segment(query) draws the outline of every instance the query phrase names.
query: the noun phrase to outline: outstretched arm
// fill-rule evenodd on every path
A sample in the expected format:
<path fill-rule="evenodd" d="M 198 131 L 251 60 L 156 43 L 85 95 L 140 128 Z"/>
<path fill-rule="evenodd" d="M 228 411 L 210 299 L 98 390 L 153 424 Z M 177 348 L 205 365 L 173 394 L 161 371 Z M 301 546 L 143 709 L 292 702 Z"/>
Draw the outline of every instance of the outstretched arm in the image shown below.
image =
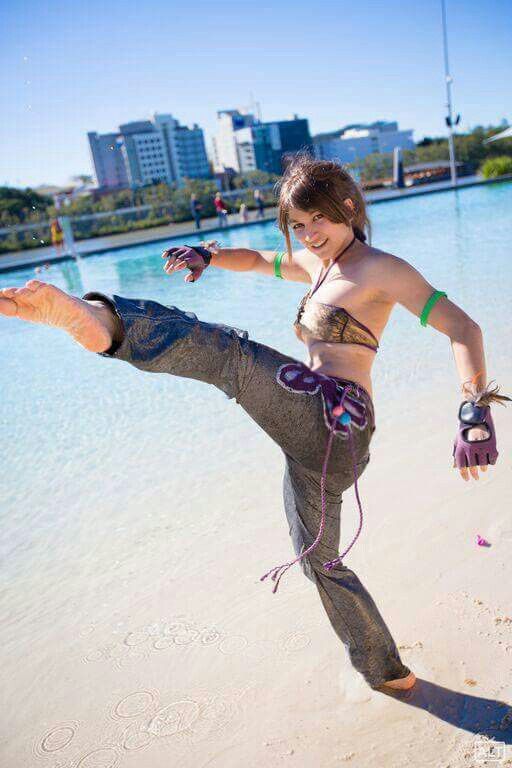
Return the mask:
<path fill-rule="evenodd" d="M 472 399 L 486 388 L 487 375 L 482 332 L 477 322 L 467 315 L 462 309 L 445 297 L 441 297 L 434 305 L 428 317 L 428 324 L 450 338 L 453 353 L 461 385 L 463 400 Z M 384 254 L 376 263 L 376 281 L 387 300 L 393 303 L 399 303 L 419 318 L 422 314 L 425 305 L 434 292 L 434 287 L 413 267 L 405 261 L 389 254 Z M 467 436 L 470 441 L 483 440 L 489 436 L 489 432 L 476 426 L 468 431 Z M 478 466 L 460 467 L 460 473 L 465 480 L 469 479 L 469 473 L 474 479 L 478 479 Z M 488 465 L 484 461 L 480 469 L 485 471 Z"/>
<path fill-rule="evenodd" d="M 211 256 L 210 266 L 240 272 L 254 271 L 271 276 L 275 274 L 274 267 L 277 251 L 251 249 L 247 248 L 221 248 L 213 244 L 206 243 Z M 164 269 L 168 274 L 187 268 L 193 273 L 185 278 L 189 283 L 198 279 L 203 271 L 203 267 L 196 265 L 203 265 L 202 257 L 184 254 L 183 249 L 188 248 L 192 253 L 197 249 L 193 246 L 184 246 L 180 249 L 174 248 L 166 250 L 161 256 L 167 260 Z M 311 282 L 311 270 L 314 266 L 311 255 L 305 250 L 293 252 L 291 264 L 286 254 L 280 261 L 280 274 L 283 279 L 307 283 Z"/>

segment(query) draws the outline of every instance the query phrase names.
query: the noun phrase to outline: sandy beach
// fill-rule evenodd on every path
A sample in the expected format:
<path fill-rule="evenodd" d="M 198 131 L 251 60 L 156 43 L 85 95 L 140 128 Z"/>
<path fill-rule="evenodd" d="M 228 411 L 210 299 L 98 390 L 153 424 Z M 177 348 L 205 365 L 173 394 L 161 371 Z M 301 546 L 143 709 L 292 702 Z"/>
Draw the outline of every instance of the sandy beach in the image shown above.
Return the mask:
<path fill-rule="evenodd" d="M 482 765 L 512 765 L 512 606 L 510 602 L 512 523 L 512 405 L 493 408 L 500 458 L 479 481 L 464 482 L 450 464 L 459 402 L 459 384 L 449 341 L 397 306 L 374 365 L 374 391 L 377 422 L 369 465 L 359 483 L 365 516 L 361 535 L 345 560 L 373 596 L 418 684 L 407 694 L 388 695 L 373 691 L 352 667 L 322 608 L 316 589 L 295 565 L 285 576 L 276 595 L 260 576 L 293 555 L 282 503 L 283 460 L 280 449 L 224 394 L 197 382 L 154 375 L 87 353 L 53 330 L 6 321 L 0 330 L 3 452 L 2 607 L 0 684 L 4 702 L 0 764 L 9 768 L 246 768 L 293 766 L 304 768 L 477 768 Z M 384 248 L 414 259 L 414 264 L 482 325 L 489 377 L 511 396 L 510 327 L 504 322 L 510 302 L 509 187 L 493 185 L 445 198 L 439 195 L 375 209 L 375 229 Z M 217 272 L 206 276 L 201 290 L 162 281 L 158 252 L 141 250 L 86 259 L 81 271 L 54 266 L 51 279 L 78 295 L 91 288 L 147 297 L 188 308 L 205 320 L 226 322 L 250 330 L 251 337 L 294 356 L 304 354 L 290 326 L 303 286 Z M 347 547 L 359 525 L 354 488 L 344 494 L 341 545 Z M 189 463 L 193 455 L 208 456 L 199 474 Z M 491 265 L 481 291 L 481 262 Z M 436 222 L 435 244 L 428 240 L 432 220 Z M 477 546 L 478 534 L 489 540 L 489 547 Z"/>
<path fill-rule="evenodd" d="M 7 620 L 2 679 L 9 692 L 3 726 L 9 738 L 3 749 L 5 766 L 48 766 L 52 768 L 159 768 L 164 766 L 234 768 L 265 764 L 328 768 L 340 765 L 455 768 L 476 765 L 475 756 L 489 738 L 512 747 L 512 610 L 509 600 L 512 486 L 510 482 L 512 446 L 512 411 L 497 407 L 501 460 L 480 482 L 464 483 L 450 467 L 451 427 L 444 418 L 434 434 L 427 426 L 419 439 L 411 433 L 410 417 L 395 405 L 380 422 L 373 443 L 372 459 L 361 484 L 366 518 L 362 534 L 346 562 L 366 584 L 391 628 L 405 663 L 415 671 L 419 681 L 411 692 L 391 696 L 372 691 L 353 668 L 327 620 L 314 587 L 295 567 L 275 594 L 258 578 L 268 567 L 289 557 L 290 547 L 280 501 L 280 451 L 252 426 L 251 456 L 262 458 L 256 469 L 243 468 L 240 477 L 202 478 L 203 501 L 182 509 L 145 521 L 135 533 L 96 542 L 95 572 L 78 574 L 80 561 L 52 563 L 47 573 L 25 573 L 15 585 L 32 611 L 37 602 L 36 621 Z M 353 488 L 344 496 L 342 536 L 352 536 L 358 522 Z M 425 426 L 432 423 L 420 392 L 410 403 Z M 479 533 L 492 544 L 481 548 L 474 540 Z M 438 408 L 449 413 L 457 393 Z M 114 580 L 106 562 L 116 565 Z"/>

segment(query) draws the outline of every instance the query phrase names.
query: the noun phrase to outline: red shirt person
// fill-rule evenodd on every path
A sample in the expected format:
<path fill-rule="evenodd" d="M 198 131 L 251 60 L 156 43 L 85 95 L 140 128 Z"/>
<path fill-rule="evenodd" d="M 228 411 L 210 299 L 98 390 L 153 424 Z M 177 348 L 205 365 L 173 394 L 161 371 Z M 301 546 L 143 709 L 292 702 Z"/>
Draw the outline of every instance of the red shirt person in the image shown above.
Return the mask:
<path fill-rule="evenodd" d="M 226 204 L 223 200 L 220 192 L 217 192 L 214 199 L 214 205 L 218 216 L 219 222 L 219 226 L 222 227 L 228 226 L 227 215 L 227 208 Z"/>

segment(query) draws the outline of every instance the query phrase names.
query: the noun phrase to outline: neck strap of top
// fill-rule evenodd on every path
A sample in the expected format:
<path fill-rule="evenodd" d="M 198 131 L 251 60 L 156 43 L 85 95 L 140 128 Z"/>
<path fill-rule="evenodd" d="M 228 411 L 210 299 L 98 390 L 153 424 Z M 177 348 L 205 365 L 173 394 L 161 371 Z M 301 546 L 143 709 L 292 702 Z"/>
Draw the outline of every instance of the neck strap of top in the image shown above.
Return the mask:
<path fill-rule="evenodd" d="M 329 266 L 326 271 L 323 277 L 318 281 L 314 287 L 309 293 L 309 298 L 318 290 L 325 280 L 331 269 L 339 260 L 348 249 L 352 246 L 356 239 L 355 234 L 352 239 L 348 245 L 343 249 Z"/>

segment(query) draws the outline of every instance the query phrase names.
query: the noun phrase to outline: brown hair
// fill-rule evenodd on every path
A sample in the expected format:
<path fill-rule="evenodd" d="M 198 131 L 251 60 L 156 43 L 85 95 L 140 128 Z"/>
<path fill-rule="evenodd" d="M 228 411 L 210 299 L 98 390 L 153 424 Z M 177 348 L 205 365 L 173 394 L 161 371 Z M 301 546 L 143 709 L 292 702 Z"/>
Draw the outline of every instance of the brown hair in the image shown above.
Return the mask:
<path fill-rule="evenodd" d="M 289 262 L 292 257 L 292 251 L 288 217 L 290 208 L 297 208 L 304 211 L 317 210 L 324 214 L 330 221 L 345 224 L 352 227 L 355 235 L 361 240 L 366 240 L 365 230 L 370 234 L 371 230 L 365 201 L 361 189 L 345 168 L 332 161 L 315 160 L 309 154 L 298 154 L 292 158 L 282 178 L 275 187 L 278 197 L 278 226 L 285 236 Z M 351 199 L 352 206 L 347 205 L 346 199 Z"/>

